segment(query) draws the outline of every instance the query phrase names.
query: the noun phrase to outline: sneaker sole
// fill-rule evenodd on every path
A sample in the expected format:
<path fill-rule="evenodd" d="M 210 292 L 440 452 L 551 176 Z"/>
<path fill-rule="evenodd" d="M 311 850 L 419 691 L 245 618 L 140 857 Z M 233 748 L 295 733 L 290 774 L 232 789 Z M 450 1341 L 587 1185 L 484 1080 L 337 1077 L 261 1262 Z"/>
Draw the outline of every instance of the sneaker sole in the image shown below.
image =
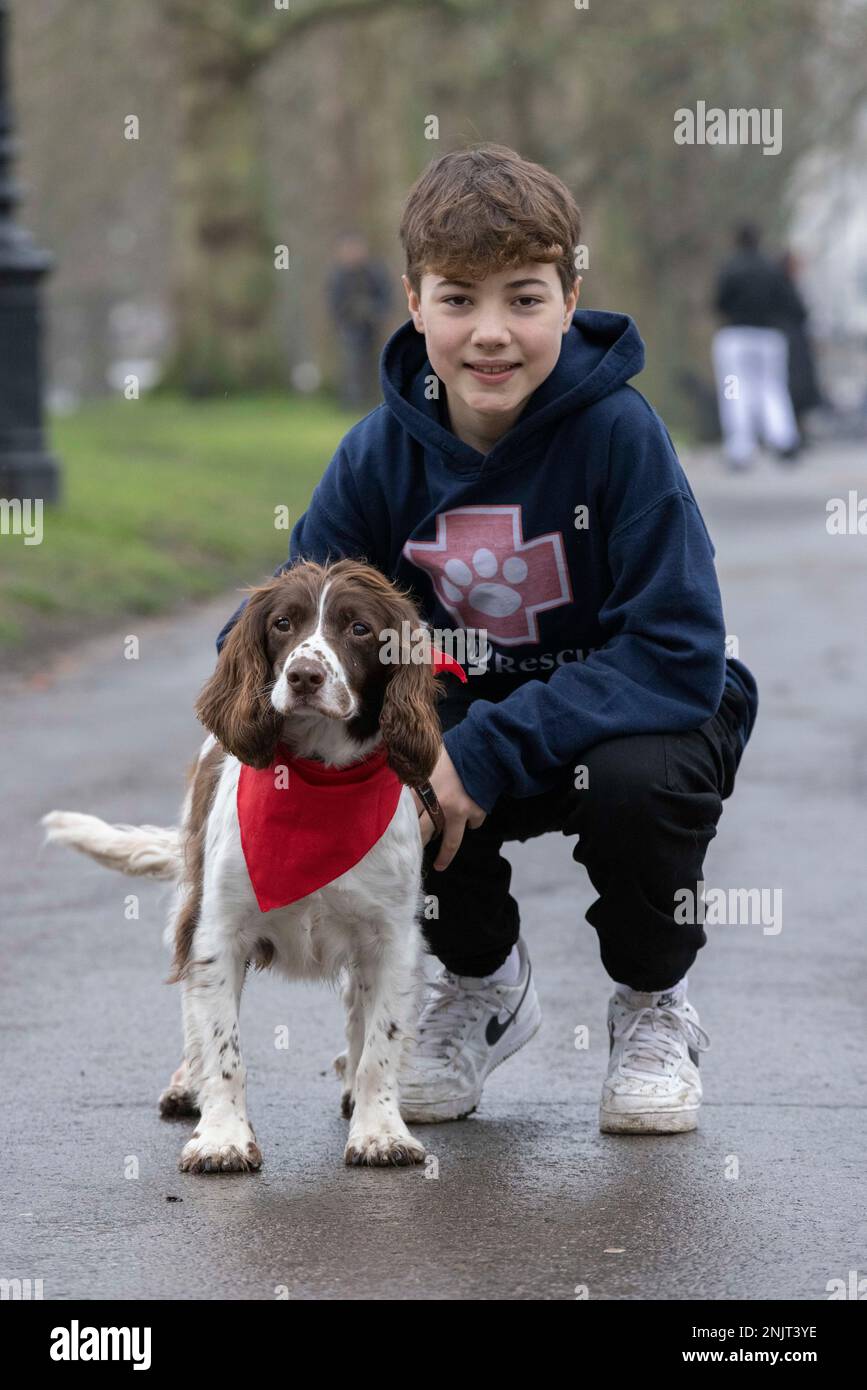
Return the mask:
<path fill-rule="evenodd" d="M 422 1110 L 413 1111 L 412 1106 L 400 1107 L 401 1116 L 407 1124 L 429 1124 L 465 1119 L 476 1111 L 481 1100 L 481 1093 L 474 1104 L 467 1109 L 461 1108 L 466 1105 L 466 1101 L 433 1103 Z M 494 1063 L 486 1074 L 482 1084 L 501 1065 L 524 1046 L 531 1041 L 541 1026 L 542 1019 L 541 1012 L 534 1027 L 513 1047 L 506 1052 Z"/>
<path fill-rule="evenodd" d="M 696 1129 L 698 1125 L 699 1106 L 681 1110 L 654 1112 L 650 1111 L 629 1113 L 607 1111 L 601 1107 L 599 1114 L 599 1127 L 601 1132 L 617 1134 L 665 1134 L 686 1132 Z"/>

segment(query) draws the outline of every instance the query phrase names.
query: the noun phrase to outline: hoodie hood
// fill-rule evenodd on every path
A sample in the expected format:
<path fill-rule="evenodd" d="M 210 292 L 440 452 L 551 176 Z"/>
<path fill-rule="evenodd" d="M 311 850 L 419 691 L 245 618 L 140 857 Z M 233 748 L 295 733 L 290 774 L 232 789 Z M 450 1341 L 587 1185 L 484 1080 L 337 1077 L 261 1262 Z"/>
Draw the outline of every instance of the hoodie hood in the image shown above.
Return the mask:
<path fill-rule="evenodd" d="M 460 439 L 441 423 L 441 401 L 429 398 L 431 377 L 436 377 L 427 355 L 425 339 L 410 319 L 393 334 L 384 347 L 380 364 L 380 377 L 386 405 L 407 432 L 426 449 L 446 455 L 455 467 L 475 473 L 505 464 L 518 452 L 525 458 L 529 439 L 567 414 L 590 405 L 619 389 L 644 368 L 644 345 L 634 321 L 628 315 L 604 311 L 576 310 L 569 330 L 563 337 L 560 355 L 554 369 L 531 396 L 516 424 L 484 455 Z"/>

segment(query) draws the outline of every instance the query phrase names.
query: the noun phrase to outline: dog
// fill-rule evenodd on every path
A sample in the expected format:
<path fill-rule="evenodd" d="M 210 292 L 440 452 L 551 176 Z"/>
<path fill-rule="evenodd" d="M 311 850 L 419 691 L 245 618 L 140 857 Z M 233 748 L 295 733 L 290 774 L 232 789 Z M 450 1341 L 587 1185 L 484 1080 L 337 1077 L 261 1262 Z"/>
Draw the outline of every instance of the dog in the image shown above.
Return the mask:
<path fill-rule="evenodd" d="M 251 592 L 247 604 L 224 644 L 213 675 L 202 690 L 195 711 L 209 734 L 190 773 L 179 829 L 108 824 L 92 816 L 55 810 L 42 818 L 49 841 L 67 844 L 120 871 L 175 881 L 179 889 L 167 932 L 175 940 L 171 981 L 181 983 L 185 1056 L 159 1101 L 163 1116 L 199 1115 L 196 1129 L 180 1155 L 179 1169 L 193 1173 L 257 1170 L 263 1157 L 246 1110 L 246 1072 L 240 1052 L 238 1010 L 246 969 L 271 968 L 292 978 L 344 982 L 347 1048 L 334 1064 L 343 1082 L 341 1107 L 350 1124 L 344 1157 L 348 1165 L 408 1165 L 424 1160 L 424 1148 L 408 1131 L 399 1110 L 399 1073 L 405 1052 L 413 1044 L 421 981 L 422 837 L 412 787 L 425 786 L 443 744 L 435 703 L 443 688 L 430 661 L 384 664 L 379 634 L 424 628 L 412 598 L 364 562 L 343 559 L 324 566 L 303 560 Z M 287 823 L 276 782 L 295 787 Z"/>

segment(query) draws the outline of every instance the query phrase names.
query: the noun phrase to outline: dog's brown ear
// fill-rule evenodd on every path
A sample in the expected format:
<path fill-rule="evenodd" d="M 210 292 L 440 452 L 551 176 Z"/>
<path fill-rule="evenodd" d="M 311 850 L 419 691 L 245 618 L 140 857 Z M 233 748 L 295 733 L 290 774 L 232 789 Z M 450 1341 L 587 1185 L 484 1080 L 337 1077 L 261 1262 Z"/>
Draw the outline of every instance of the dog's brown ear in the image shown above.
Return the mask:
<path fill-rule="evenodd" d="M 442 749 L 441 725 L 436 709 L 436 699 L 444 688 L 436 677 L 429 659 L 418 663 L 406 659 L 396 663 L 387 685 L 380 721 L 380 729 L 389 752 L 388 763 L 403 783 L 409 786 L 417 786 L 429 779 Z M 415 631 L 412 639 L 414 647 L 421 634 Z M 404 658 L 410 653 L 403 651 Z"/>
<path fill-rule="evenodd" d="M 265 624 L 272 605 L 272 585 L 254 591 L 239 619 L 226 638 L 214 674 L 202 689 L 196 707 L 197 716 L 223 747 L 242 762 L 257 769 L 269 766 L 282 726 L 282 716 L 271 706 L 269 696 L 274 677 L 267 658 Z"/>

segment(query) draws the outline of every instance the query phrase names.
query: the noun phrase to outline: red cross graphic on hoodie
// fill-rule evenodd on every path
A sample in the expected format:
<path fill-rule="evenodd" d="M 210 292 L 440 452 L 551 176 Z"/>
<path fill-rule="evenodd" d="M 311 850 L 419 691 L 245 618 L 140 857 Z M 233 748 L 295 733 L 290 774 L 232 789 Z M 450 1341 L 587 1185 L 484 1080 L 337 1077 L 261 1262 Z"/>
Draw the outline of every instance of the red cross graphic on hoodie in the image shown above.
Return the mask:
<path fill-rule="evenodd" d="M 537 613 L 573 601 L 562 533 L 552 532 L 524 541 L 520 503 L 505 505 L 460 507 L 436 516 L 436 540 L 430 543 L 407 541 L 402 552 L 410 562 L 430 574 L 439 600 L 464 628 L 485 628 L 491 640 L 505 646 L 540 642 Z"/>

